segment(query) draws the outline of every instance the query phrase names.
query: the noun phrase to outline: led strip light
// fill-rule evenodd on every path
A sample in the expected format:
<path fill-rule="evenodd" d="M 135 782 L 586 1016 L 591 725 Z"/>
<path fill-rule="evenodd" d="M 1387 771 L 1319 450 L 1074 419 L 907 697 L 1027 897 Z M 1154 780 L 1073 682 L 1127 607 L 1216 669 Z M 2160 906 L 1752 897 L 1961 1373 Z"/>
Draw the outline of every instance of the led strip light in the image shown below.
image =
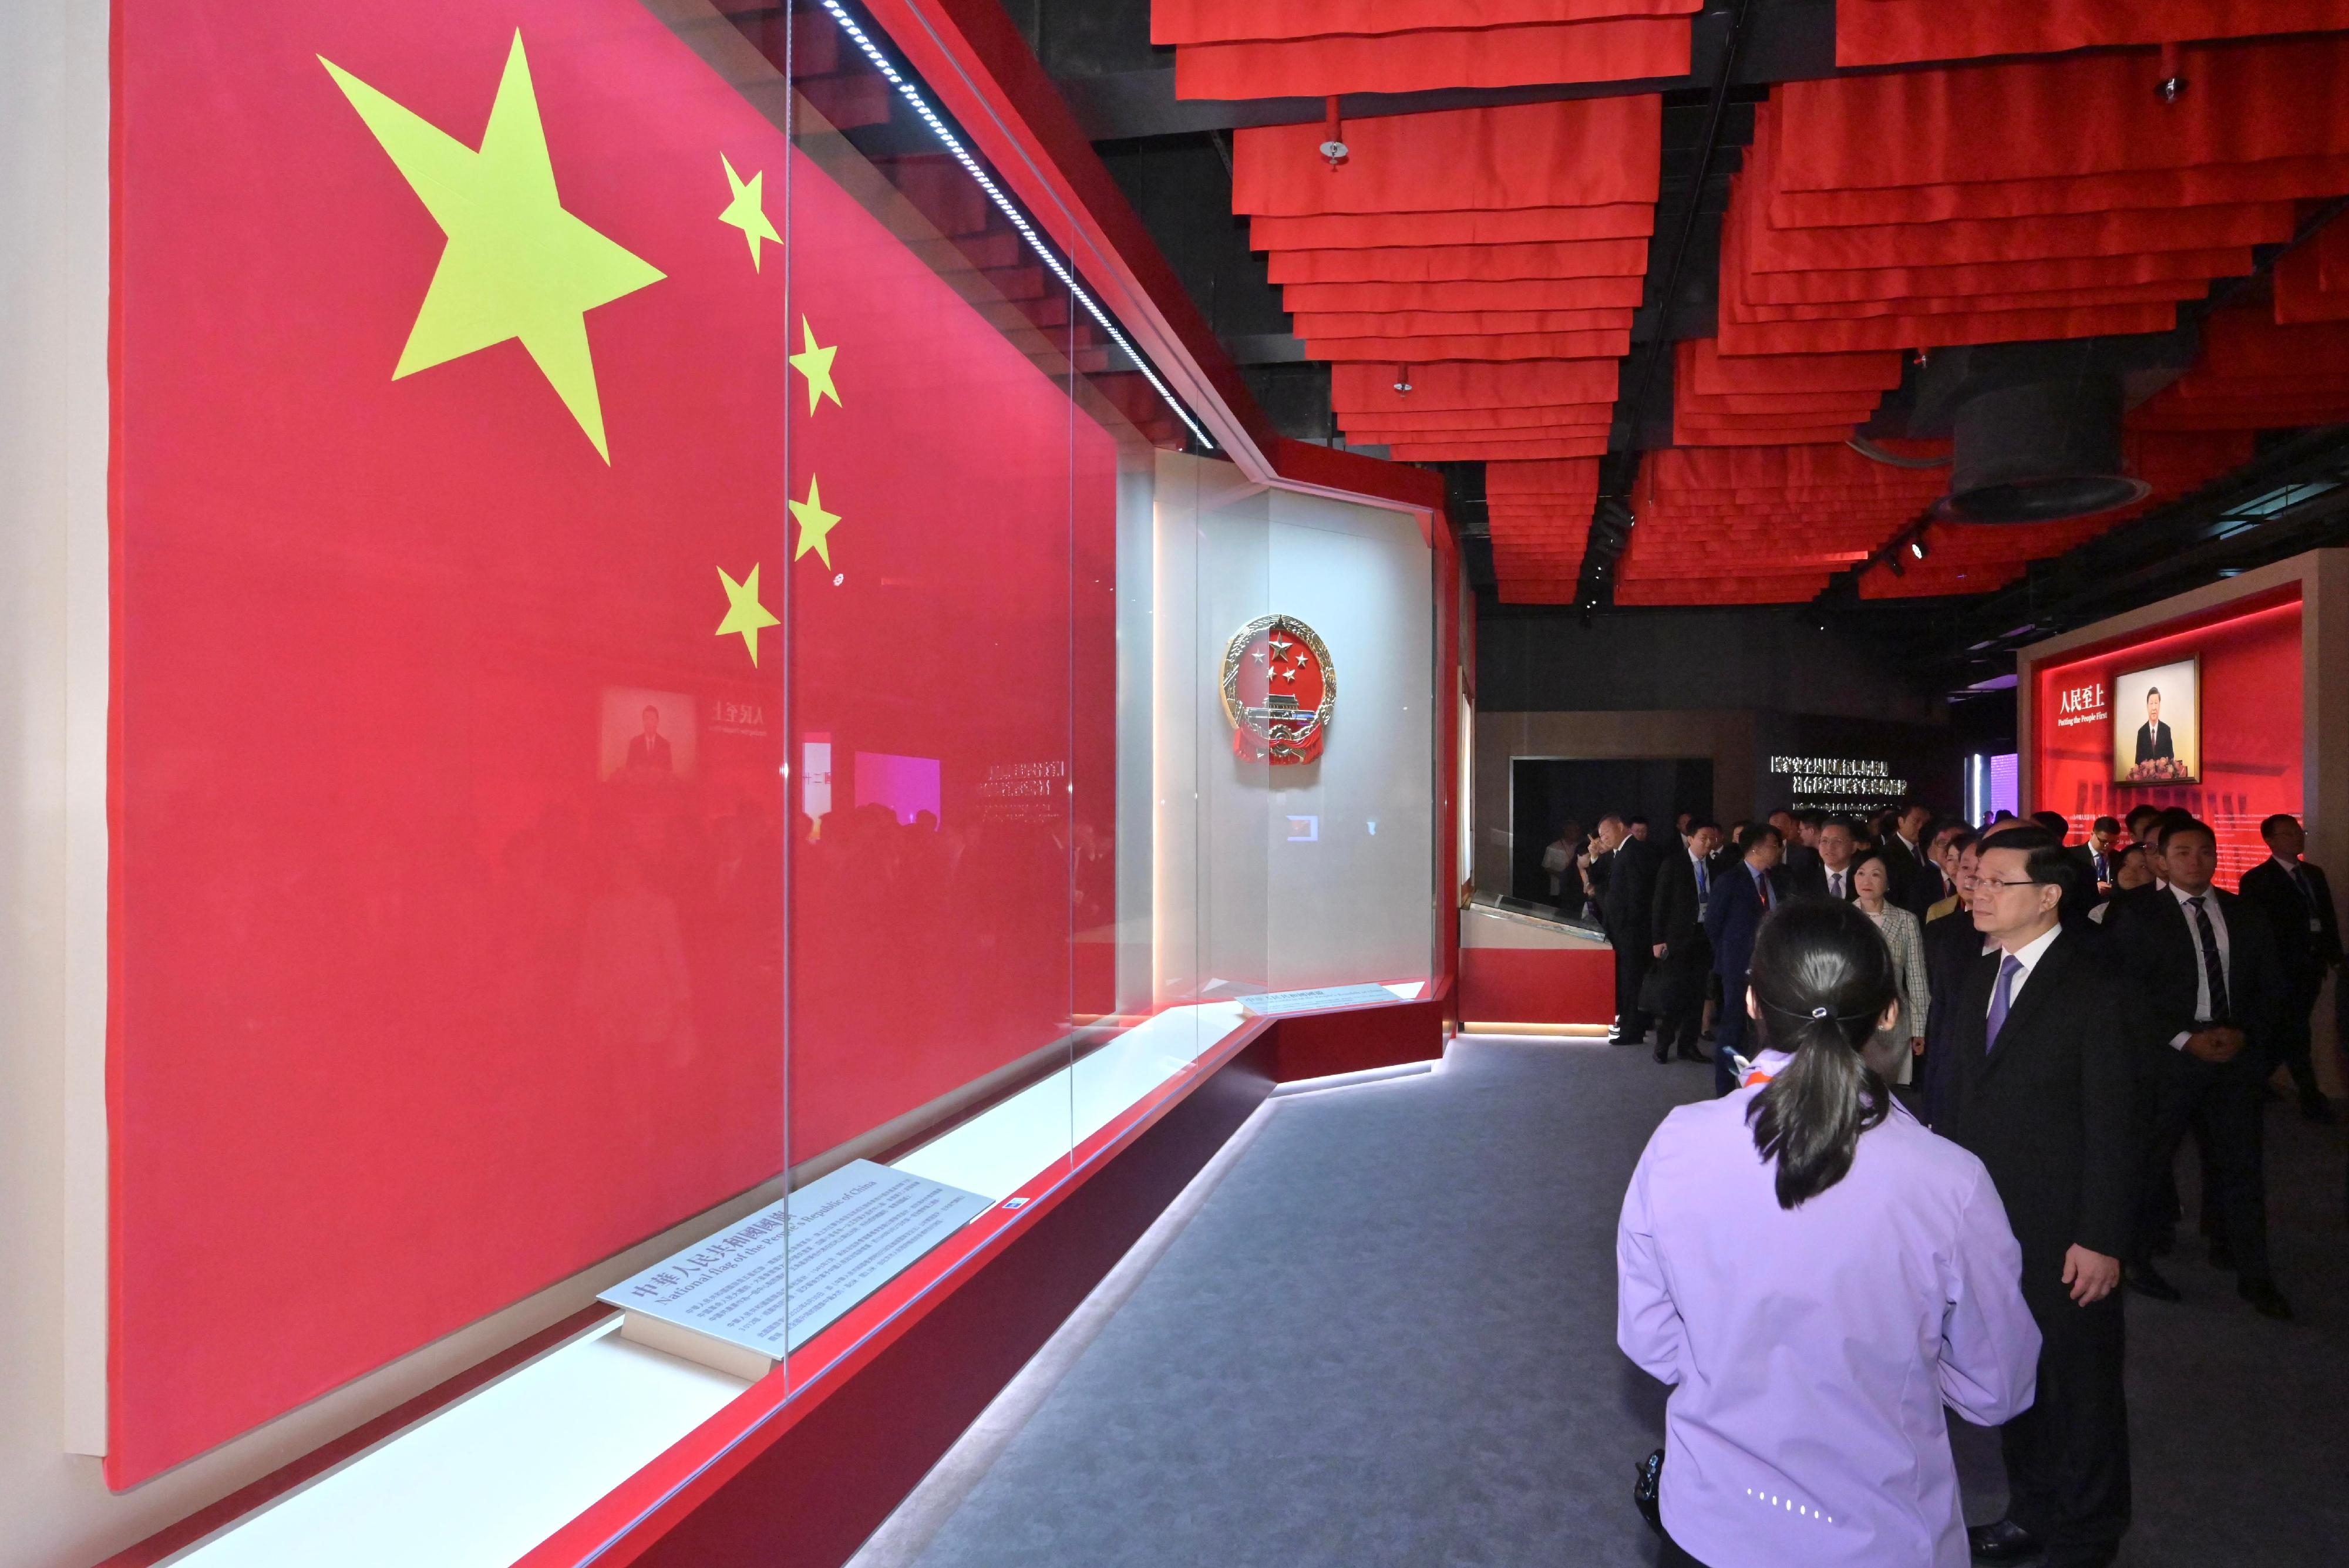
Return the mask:
<path fill-rule="evenodd" d="M 837 0 L 823 0 L 825 8 L 881 74 L 894 86 L 966 170 L 1035 253 L 1124 353 L 1207 451 L 1218 450 L 1211 438 L 1106 313 L 1074 277 L 1070 268 L 1048 248 L 1031 224 L 923 99 L 915 85 L 892 66 L 866 32 L 853 20 Z"/>

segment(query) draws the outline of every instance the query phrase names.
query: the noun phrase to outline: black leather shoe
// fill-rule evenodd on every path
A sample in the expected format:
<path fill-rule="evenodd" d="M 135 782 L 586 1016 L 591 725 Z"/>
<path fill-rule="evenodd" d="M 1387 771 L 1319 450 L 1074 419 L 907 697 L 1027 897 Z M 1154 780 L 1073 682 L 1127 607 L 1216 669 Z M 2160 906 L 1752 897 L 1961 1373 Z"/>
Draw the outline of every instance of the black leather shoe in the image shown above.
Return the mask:
<path fill-rule="evenodd" d="M 2182 1293 L 2148 1262 L 2145 1263 L 2125 1263 L 2123 1272 L 2124 1282 L 2129 1290 L 2162 1301 L 2174 1303 L 2182 1300 Z"/>
<path fill-rule="evenodd" d="M 1653 1053 L 1653 1059 L 1659 1065 L 1669 1062 L 1671 1046 L 1668 1040 L 1660 1033 L 1656 1042 Z"/>
<path fill-rule="evenodd" d="M 2291 1321 L 2293 1315 L 2288 1303 L 2271 1281 L 2261 1279 L 2242 1280 L 2239 1284 L 2239 1294 L 2252 1305 L 2261 1315 L 2278 1321 Z"/>
<path fill-rule="evenodd" d="M 2008 1519 L 2002 1519 L 1992 1524 L 1971 1527 L 1967 1531 L 1969 1545 L 1973 1560 L 1978 1563 L 2023 1563 L 2041 1556 L 2044 1549 L 2042 1540 Z"/>
<path fill-rule="evenodd" d="M 1682 1049 L 1679 1054 L 1679 1060 L 1701 1064 L 1710 1064 L 1713 1058 L 1710 1054 L 1699 1048 L 1692 1046 Z"/>

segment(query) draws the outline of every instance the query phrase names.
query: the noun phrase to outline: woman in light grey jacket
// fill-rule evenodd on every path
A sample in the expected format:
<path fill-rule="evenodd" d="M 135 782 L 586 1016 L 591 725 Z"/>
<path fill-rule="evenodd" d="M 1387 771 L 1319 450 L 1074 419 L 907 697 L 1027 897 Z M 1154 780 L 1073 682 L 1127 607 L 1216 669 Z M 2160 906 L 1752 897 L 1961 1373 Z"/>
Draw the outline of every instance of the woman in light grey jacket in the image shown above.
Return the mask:
<path fill-rule="evenodd" d="M 1922 950 L 1921 926 L 1914 913 L 1889 903 L 1889 868 L 1881 852 L 1871 849 L 1862 854 L 1853 864 L 1850 879 L 1857 907 L 1877 925 L 1890 952 L 1894 977 L 1900 1002 L 1900 1013 L 1893 1028 L 1909 1036 L 1909 1049 L 1900 1055 L 1898 1083 L 1911 1083 L 1916 1057 L 1923 1051 L 1922 1029 L 1930 1005 L 1930 984 Z"/>

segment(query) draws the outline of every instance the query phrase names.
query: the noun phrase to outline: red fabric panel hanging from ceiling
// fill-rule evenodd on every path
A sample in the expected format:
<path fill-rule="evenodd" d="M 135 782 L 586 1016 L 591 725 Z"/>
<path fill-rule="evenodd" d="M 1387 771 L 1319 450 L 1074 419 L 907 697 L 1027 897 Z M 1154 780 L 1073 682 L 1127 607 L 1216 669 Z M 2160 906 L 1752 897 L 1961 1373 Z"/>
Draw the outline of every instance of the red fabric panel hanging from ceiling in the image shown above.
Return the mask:
<path fill-rule="evenodd" d="M 1268 265 L 1269 281 L 1275 284 L 1307 283 L 1563 280 L 1588 277 L 1640 276 L 1646 270 L 1648 242 L 1642 238 L 1544 244 L 1436 246 L 1270 253 Z"/>
<path fill-rule="evenodd" d="M 1852 424 L 1864 421 L 1874 410 L 1874 402 L 1843 410 L 1817 410 L 1801 411 L 1774 410 L 1757 413 L 1730 413 L 1680 407 L 1676 404 L 1676 421 L 1682 429 L 1754 430 L 1785 429 Z M 1843 440 L 1846 432 L 1840 432 L 1825 440 Z M 1689 441 L 1681 444 L 1703 445 L 1702 441 Z"/>
<path fill-rule="evenodd" d="M 1634 312 L 1628 306 L 1605 309 L 1513 312 L 1492 312 L 1295 313 L 1292 330 L 1299 337 L 1312 338 L 1359 337 L 1454 337 L 1526 332 L 1570 332 L 1630 327 Z"/>
<path fill-rule="evenodd" d="M 1151 42 L 1161 46 L 1261 39 L 1297 39 L 1329 35 L 1378 35 L 1441 29 L 1493 28 L 1625 17 L 1676 16 L 1699 11 L 1702 0 L 1152 0 Z"/>
<path fill-rule="evenodd" d="M 1290 312 L 1372 312 L 1583 309 L 1635 306 L 1640 302 L 1644 280 L 1638 276 L 1603 278 L 1514 280 L 1503 282 L 1292 284 L 1281 288 L 1284 307 Z"/>
<path fill-rule="evenodd" d="M 1682 579 L 1651 582 L 1622 580 L 1615 584 L 1614 602 L 1626 606 L 1723 605 L 1746 604 L 1802 603 L 1815 597 L 1827 587 L 1829 573 L 1745 578 Z"/>
<path fill-rule="evenodd" d="M 1344 364 L 1331 366 L 1331 407 L 1341 411 L 1409 411 L 1500 408 L 1522 405 L 1601 402 L 1611 404 L 1617 394 L 1619 366 L 1612 361 L 1586 359 L 1547 362 L 1413 364 L 1408 369 L 1409 393 L 1395 390 L 1398 366 Z"/>
<path fill-rule="evenodd" d="M 1846 68 L 1968 58 L 2318 31 L 2349 27 L 2349 0 L 1841 0 L 1837 8 L 1837 65 Z"/>
<path fill-rule="evenodd" d="M 1870 318 L 1867 320 L 1744 324 L 1724 319 L 1718 338 L 1725 356 L 1803 354 L 1816 351 L 1842 352 L 1903 348 L 1931 348 L 1961 344 L 2163 332 L 2176 325 L 2175 306 L 2159 305 Z"/>
<path fill-rule="evenodd" d="M 1675 384 L 1675 406 L 1694 412 L 1725 414 L 1801 413 L 1863 419 L 1877 407 L 1881 395 L 1874 391 L 1853 393 L 1727 394 L 1710 396 L 1688 390 L 1685 381 Z M 1760 364 L 1804 362 L 1800 358 L 1746 361 Z"/>
<path fill-rule="evenodd" d="M 1555 462 L 1526 462 L 1496 464 L 1486 470 L 1486 493 L 1488 502 L 1524 497 L 1549 498 L 1587 494 L 1595 498 L 1599 483 L 1598 463 L 1593 460 Z"/>
<path fill-rule="evenodd" d="M 1758 273 L 1878 269 L 1919 265 L 1918 255 L 1929 253 L 1937 265 L 1994 264 L 2020 258 L 2098 257 L 2170 249 L 2204 249 L 2279 243 L 2290 237 L 2295 224 L 2291 202 L 2208 205 L 2179 210 L 2136 209 L 2014 219 L 1944 222 L 1931 226 L 1929 244 L 1920 246 L 1918 226 L 1891 223 L 1817 229 L 1774 229 L 1757 221 L 1746 228 L 1747 265 Z M 1748 171 L 1755 171 L 1763 154 L 1748 158 Z"/>
<path fill-rule="evenodd" d="M 2105 288 L 2164 280 L 2192 280 L 2198 285 L 2212 277 L 2249 275 L 2254 259 L 2248 246 L 2148 252 L 2103 256 L 2035 258 L 2015 262 L 1818 272 L 1748 273 L 1743 280 L 1744 298 L 1757 305 L 2002 295 L 2058 289 Z"/>
<path fill-rule="evenodd" d="M 1677 380 L 1700 395 L 1856 392 L 1879 392 L 1900 384 L 1904 360 L 1899 352 L 1804 355 L 1798 358 L 1744 359 L 1723 357 L 1715 338 L 1686 340 L 1676 346 Z"/>
<path fill-rule="evenodd" d="M 2309 241 L 2282 258 L 2271 273 L 2274 318 L 2278 325 L 2349 320 L 2349 226 L 2335 219 Z M 2342 282 L 2328 286 L 2327 275 L 2342 278 Z"/>
<path fill-rule="evenodd" d="M 1737 425 L 1704 426 L 1676 416 L 1673 425 L 1673 441 L 1679 445 L 1767 446 L 1791 441 L 1816 442 L 1837 441 L 1847 437 L 1854 428 L 1852 422 L 1813 421 L 1794 425 L 1752 428 Z"/>
<path fill-rule="evenodd" d="M 1725 294 L 1722 304 L 1728 319 L 1749 323 L 1817 320 L 1856 320 L 1895 316 L 1923 316 L 2063 310 L 2111 306 L 2170 302 L 2203 296 L 2207 290 L 2208 278 L 2163 281 L 2095 289 L 2054 290 L 2037 293 L 1845 301 L 1788 305 L 1749 304 Z"/>
<path fill-rule="evenodd" d="M 1648 203 L 1619 202 L 1596 206 L 1401 213 L 1336 213 L 1304 216 L 1253 216 L 1249 221 L 1249 244 L 1255 250 L 1344 249 L 1464 244 L 1544 244 L 1607 239 L 1646 238 L 1653 233 L 1653 207 Z"/>
<path fill-rule="evenodd" d="M 2235 379 L 2326 377 L 2349 378 L 2349 326 L 2282 329 L 2254 306 L 2241 305 L 2216 311 L 2204 324 L 2201 359 L 2188 375 L 2188 381 L 2202 377 Z"/>
<path fill-rule="evenodd" d="M 1526 405 L 1474 410 L 1430 409 L 1406 412 L 1341 412 L 1337 415 L 1348 431 L 1412 431 L 1416 429 L 1455 428 L 1473 420 L 1484 426 L 1495 430 L 1551 424 L 1584 424 L 1603 421 L 1611 417 L 1613 404 L 1610 400 L 1565 404 Z"/>
<path fill-rule="evenodd" d="M 2349 36 L 2221 45 L 2197 51 L 2195 88 L 2173 104 L 2152 91 L 2161 67 L 2149 55 L 2081 56 L 1785 84 L 1774 91 L 1773 120 L 1778 130 L 1768 221 L 1781 229 L 1937 221 L 2314 197 L 2349 186 L 2349 120 L 2335 86 L 2349 70 Z"/>
<path fill-rule="evenodd" d="M 2253 299 L 2217 311 L 2203 324 L 2200 357 L 2182 378 L 2127 415 L 2128 429 L 2140 431 L 2245 431 L 2349 422 L 2349 320 L 2278 326 L 2269 306 Z"/>
<path fill-rule="evenodd" d="M 1677 489 L 1759 490 L 1775 493 L 1820 486 L 1835 486 L 1840 493 L 1905 496 L 1924 488 L 1929 497 L 1939 493 L 1942 481 L 1939 471 L 1910 470 L 1877 462 L 1842 445 L 1795 445 L 1761 452 L 1699 449 L 1652 453 L 1642 466 L 1640 483 L 1663 494 Z"/>
<path fill-rule="evenodd" d="M 1620 19 L 1486 29 L 1459 29 L 1378 36 L 1330 36 L 1294 40 L 1179 46 L 1175 62 L 1175 98 L 1187 100 L 1410 92 L 1456 88 L 1491 88 L 1574 82 L 1619 81 L 1682 77 L 1690 71 L 1690 25 L 1683 17 Z"/>
<path fill-rule="evenodd" d="M 1360 337 L 1306 340 L 1306 357 L 1321 360 L 1371 360 L 1391 364 L 1416 360 L 1537 360 L 1594 358 L 1619 358 L 1630 351 L 1630 332 L 1626 329 L 1558 333 L 1516 334 L 1453 337 Z"/>
<path fill-rule="evenodd" d="M 1495 441 L 1431 445 L 1395 443 L 1390 445 L 1390 455 L 1398 462 L 1449 462 L 1543 458 L 1593 457 L 1604 455 L 1609 442 L 1604 433 L 1589 437 L 1520 441 Z"/>
<path fill-rule="evenodd" d="M 1234 212 L 1246 214 L 1392 213 L 1655 202 L 1659 184 L 1661 100 L 1657 94 L 1643 94 L 1527 105 L 1367 118 L 1345 122 L 1350 160 L 1335 171 L 1317 151 L 1326 131 L 1320 123 L 1239 129 L 1234 135 Z"/>
<path fill-rule="evenodd" d="M 1415 450 L 1472 446 L 1484 449 L 1497 443 L 1521 445 L 1537 442 L 1546 448 L 1562 442 L 1579 448 L 1594 442 L 1603 452 L 1610 426 L 1605 420 L 1594 423 L 1520 429 L 1446 429 L 1358 434 L 1348 431 L 1347 439 L 1356 444 L 1384 445 L 1393 448 L 1408 446 Z"/>

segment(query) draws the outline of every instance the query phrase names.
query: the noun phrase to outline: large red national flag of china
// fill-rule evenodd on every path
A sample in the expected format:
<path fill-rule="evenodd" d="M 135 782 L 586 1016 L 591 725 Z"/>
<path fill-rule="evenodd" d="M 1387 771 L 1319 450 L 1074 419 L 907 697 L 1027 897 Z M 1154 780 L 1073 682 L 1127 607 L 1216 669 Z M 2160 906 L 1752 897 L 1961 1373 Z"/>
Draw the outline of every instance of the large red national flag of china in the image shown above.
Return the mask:
<path fill-rule="evenodd" d="M 1106 525 L 1113 459 L 1050 379 L 805 157 L 796 159 L 794 265 L 784 267 L 786 140 L 752 102 L 781 104 L 772 68 L 722 26 L 691 48 L 633 0 L 409 0 L 388 6 L 257 0 L 121 0 L 118 83 L 115 670 L 109 1062 L 113 1178 L 109 1480 L 127 1486 L 773 1176 L 786 1158 L 781 942 L 785 685 L 839 753 L 936 762 L 948 822 L 989 770 L 1070 759 L 1071 454 L 1086 528 Z M 1052 1039 L 1068 1014 L 1066 878 L 1033 877 L 999 837 L 999 908 L 981 997 L 902 952 L 889 909 L 800 900 L 809 952 L 858 960 L 864 982 L 796 1009 L 790 1158 L 825 1149 Z M 854 1008 L 881 995 L 889 1035 L 872 1044 Z"/>

